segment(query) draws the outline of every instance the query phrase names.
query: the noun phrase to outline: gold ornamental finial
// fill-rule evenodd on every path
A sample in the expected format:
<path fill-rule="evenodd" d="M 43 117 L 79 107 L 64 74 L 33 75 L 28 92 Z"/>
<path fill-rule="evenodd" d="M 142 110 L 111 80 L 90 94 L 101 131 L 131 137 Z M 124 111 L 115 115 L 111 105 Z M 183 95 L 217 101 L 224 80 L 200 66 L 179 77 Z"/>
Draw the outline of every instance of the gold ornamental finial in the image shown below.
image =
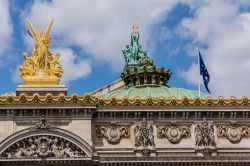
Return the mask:
<path fill-rule="evenodd" d="M 59 62 L 60 53 L 56 53 L 55 55 L 52 54 L 49 49 L 51 42 L 51 36 L 50 34 L 51 28 L 53 24 L 54 18 L 51 20 L 45 32 L 43 32 L 40 28 L 36 31 L 33 26 L 30 20 L 27 17 L 27 31 L 30 37 L 32 37 L 35 41 L 35 43 L 33 51 L 31 56 L 29 58 L 28 53 L 23 52 L 23 55 L 25 60 L 21 66 L 20 67 L 21 74 L 19 75 L 24 78 L 24 84 L 58 84 L 61 77 L 63 73 L 63 70 L 61 65 Z"/>
<path fill-rule="evenodd" d="M 139 27 L 137 26 L 133 26 L 133 33 L 139 33 Z"/>

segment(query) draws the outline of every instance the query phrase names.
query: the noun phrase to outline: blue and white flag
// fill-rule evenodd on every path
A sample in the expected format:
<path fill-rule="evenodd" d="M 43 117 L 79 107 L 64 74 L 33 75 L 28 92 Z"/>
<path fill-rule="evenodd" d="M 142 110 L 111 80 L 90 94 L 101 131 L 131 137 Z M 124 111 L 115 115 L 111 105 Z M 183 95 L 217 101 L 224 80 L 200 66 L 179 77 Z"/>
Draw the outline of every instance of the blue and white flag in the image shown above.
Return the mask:
<path fill-rule="evenodd" d="M 210 93 L 208 86 L 208 84 L 210 80 L 210 76 L 205 65 L 201 55 L 199 50 L 199 57 L 200 71 L 200 75 L 202 75 L 204 83 L 206 90 Z"/>

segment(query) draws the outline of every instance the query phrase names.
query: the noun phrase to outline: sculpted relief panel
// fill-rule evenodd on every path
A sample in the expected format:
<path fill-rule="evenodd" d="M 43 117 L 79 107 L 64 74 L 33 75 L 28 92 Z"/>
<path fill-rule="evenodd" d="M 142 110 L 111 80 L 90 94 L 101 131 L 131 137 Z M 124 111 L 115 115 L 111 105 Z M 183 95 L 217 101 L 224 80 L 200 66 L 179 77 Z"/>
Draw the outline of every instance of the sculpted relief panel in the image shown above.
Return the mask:
<path fill-rule="evenodd" d="M 216 146 L 214 135 L 214 126 L 210 121 L 210 123 L 204 120 L 200 123 L 196 125 L 195 130 L 195 141 L 196 139 L 195 145 L 199 147 L 200 146 Z"/>
<path fill-rule="evenodd" d="M 50 125 L 47 120 L 45 116 L 43 116 L 38 123 L 34 126 L 30 128 L 20 132 L 26 134 L 23 136 L 16 136 L 11 139 L 18 139 L 7 145 L 0 154 L 0 158 L 10 158 L 8 159 L 17 158 L 25 159 L 48 158 L 72 158 L 87 157 L 87 155 L 81 147 L 76 143 L 72 140 L 63 136 L 63 131 L 59 132 L 60 129 Z M 55 134 L 58 132 L 60 135 Z"/>
<path fill-rule="evenodd" d="M 214 131 L 214 126 L 213 122 L 209 121 L 209 122 L 204 119 L 202 122 L 198 122 L 195 126 L 194 132 L 196 149 L 197 155 L 198 156 L 216 156 L 217 154 L 216 144 L 215 140 Z"/>
<path fill-rule="evenodd" d="M 108 126 L 97 126 L 96 129 L 96 135 L 100 138 L 106 138 L 109 143 L 118 143 L 121 139 L 122 137 L 127 138 L 130 136 L 130 128 L 127 126 L 117 126 L 116 123 L 110 123 L 110 125 Z"/>
<path fill-rule="evenodd" d="M 86 156 L 84 152 L 78 147 L 73 143 L 69 141 L 59 137 L 46 135 L 35 135 L 37 136 L 33 136 L 25 138 L 17 142 L 9 147 L 1 154 L 0 153 L 1 158 L 43 158 L 47 157 L 64 158 L 81 157 L 85 157 Z"/>
<path fill-rule="evenodd" d="M 151 122 L 147 122 L 144 117 L 143 120 L 143 121 L 135 123 L 134 131 L 135 143 L 135 148 L 134 150 L 136 154 L 136 156 L 156 156 L 155 144 L 154 139 L 154 132 L 153 123 Z"/>
<path fill-rule="evenodd" d="M 184 126 L 177 126 L 175 122 L 172 123 L 168 126 L 161 126 L 157 128 L 157 134 L 159 138 L 167 138 L 169 141 L 170 142 L 175 144 L 180 142 L 182 138 L 187 138 L 191 136 L 191 132 L 190 127 Z"/>
<path fill-rule="evenodd" d="M 146 147 L 154 147 L 155 145 L 154 139 L 153 126 L 152 124 L 148 124 L 147 121 L 146 122 L 144 118 L 143 121 L 135 126 L 134 130 L 135 140 L 135 147 L 141 147 L 139 146 Z"/>
<path fill-rule="evenodd" d="M 217 136 L 220 137 L 226 137 L 230 142 L 235 143 L 239 143 L 243 137 L 249 137 L 250 134 L 248 133 L 250 132 L 249 128 L 245 125 L 240 126 L 235 123 L 237 122 L 231 122 L 231 124 L 229 125 L 222 125 L 218 126 L 217 131 L 218 129 Z"/>

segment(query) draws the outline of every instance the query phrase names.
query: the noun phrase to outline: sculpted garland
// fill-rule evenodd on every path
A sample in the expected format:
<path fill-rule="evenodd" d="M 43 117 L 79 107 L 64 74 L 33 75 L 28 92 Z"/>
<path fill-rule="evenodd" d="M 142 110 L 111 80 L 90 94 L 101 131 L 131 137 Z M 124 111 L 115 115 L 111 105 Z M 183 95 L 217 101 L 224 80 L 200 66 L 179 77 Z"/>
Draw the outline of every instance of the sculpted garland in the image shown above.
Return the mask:
<path fill-rule="evenodd" d="M 178 126 L 177 127 L 176 122 L 172 122 L 174 123 L 170 123 L 172 124 L 168 126 L 161 126 L 157 128 L 157 134 L 159 138 L 167 138 L 169 141 L 170 142 L 175 144 L 180 142 L 182 138 L 187 138 L 191 136 L 191 134 L 190 127 L 184 126 Z"/>
<path fill-rule="evenodd" d="M 231 124 L 229 125 L 222 125 L 218 126 L 217 130 L 218 130 L 217 136 L 223 138 L 221 137 L 226 137 L 230 142 L 235 143 L 239 143 L 243 137 L 249 137 L 250 135 L 250 129 L 245 125 L 240 126 L 235 122 L 231 122 Z"/>
<path fill-rule="evenodd" d="M 224 106 L 250 106 L 250 101 L 246 96 L 236 100 L 235 97 L 230 97 L 230 99 L 222 99 L 220 98 L 211 100 L 213 99 L 210 96 L 205 99 L 201 99 L 197 98 L 193 99 L 189 99 L 185 98 L 181 99 L 171 98 L 172 99 L 161 97 L 155 99 L 149 98 L 145 99 L 141 99 L 137 97 L 131 100 L 127 98 L 119 99 L 114 98 L 110 99 L 105 99 L 102 97 L 97 97 L 87 94 L 83 96 L 79 96 L 73 93 L 71 96 L 66 96 L 62 94 L 58 96 L 52 96 L 50 93 L 45 96 L 39 96 L 37 93 L 32 96 L 27 96 L 24 94 L 20 94 L 20 96 L 6 95 L 8 96 L 0 96 L 0 104 L 10 105 L 17 104 L 29 104 L 44 103 L 48 104 L 69 103 L 95 104 L 98 106 L 115 106 L 134 105 L 136 104 L 141 106 L 151 104 L 154 106 L 158 105 L 179 107 L 184 105 L 189 106 L 210 106 L 217 107 L 222 105 L 218 103 L 224 102 Z M 49 98 L 50 102 L 47 102 Z"/>
<path fill-rule="evenodd" d="M 112 123 L 108 126 L 97 126 L 96 129 L 96 135 L 100 138 L 106 138 L 108 142 L 113 143 L 118 143 L 121 139 L 122 137 L 127 138 L 130 136 L 130 128 L 127 126 L 117 126 L 116 123 Z"/>

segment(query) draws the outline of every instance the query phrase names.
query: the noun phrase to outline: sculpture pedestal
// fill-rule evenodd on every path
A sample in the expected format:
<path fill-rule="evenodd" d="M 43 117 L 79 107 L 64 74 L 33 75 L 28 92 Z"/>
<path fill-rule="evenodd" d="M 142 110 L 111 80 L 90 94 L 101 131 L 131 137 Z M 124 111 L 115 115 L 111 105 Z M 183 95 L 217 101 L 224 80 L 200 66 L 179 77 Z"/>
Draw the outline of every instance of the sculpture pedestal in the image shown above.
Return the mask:
<path fill-rule="evenodd" d="M 41 73 L 36 73 L 36 75 L 34 76 L 27 76 L 23 77 L 24 81 L 24 85 L 43 85 L 41 86 L 47 85 L 45 86 L 52 85 L 58 85 L 60 80 L 58 77 L 54 76 L 47 75 L 49 74 L 45 72 L 39 72 Z"/>
<path fill-rule="evenodd" d="M 44 96 L 48 93 L 50 93 L 54 96 L 56 96 L 62 93 L 66 95 L 67 95 L 68 88 L 64 85 L 18 85 L 16 88 L 16 95 L 18 96 L 22 93 L 26 94 L 27 96 L 31 96 L 35 93 L 37 93 L 42 96 Z"/>
<path fill-rule="evenodd" d="M 155 157 L 156 155 L 156 149 L 153 147 L 138 147 L 134 149 L 135 154 L 136 152 L 136 157 L 146 157 L 144 156 L 151 157 Z"/>
<path fill-rule="evenodd" d="M 213 146 L 201 146 L 203 147 L 198 147 L 195 149 L 197 156 L 203 157 L 206 156 L 217 156 L 217 148 Z"/>
<path fill-rule="evenodd" d="M 59 78 L 55 76 L 51 76 L 47 70 L 40 69 L 35 72 L 34 76 L 25 76 L 23 77 L 24 81 L 24 85 L 18 85 L 16 89 L 16 94 L 17 96 L 23 93 L 27 95 L 27 96 L 31 96 L 36 93 L 37 93 L 42 96 L 44 96 L 48 93 L 50 93 L 55 96 L 60 94 L 62 93 L 66 95 L 67 95 L 67 92 L 68 88 L 64 85 L 59 85 L 60 78 Z"/>

